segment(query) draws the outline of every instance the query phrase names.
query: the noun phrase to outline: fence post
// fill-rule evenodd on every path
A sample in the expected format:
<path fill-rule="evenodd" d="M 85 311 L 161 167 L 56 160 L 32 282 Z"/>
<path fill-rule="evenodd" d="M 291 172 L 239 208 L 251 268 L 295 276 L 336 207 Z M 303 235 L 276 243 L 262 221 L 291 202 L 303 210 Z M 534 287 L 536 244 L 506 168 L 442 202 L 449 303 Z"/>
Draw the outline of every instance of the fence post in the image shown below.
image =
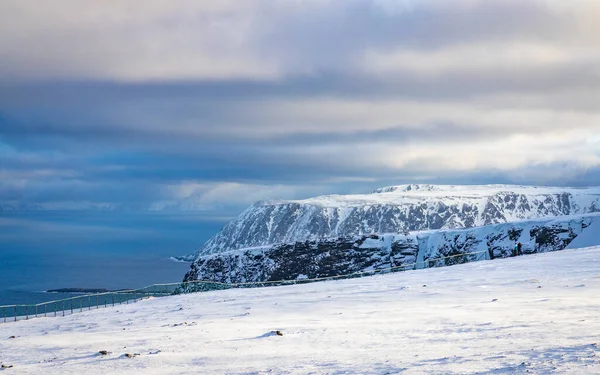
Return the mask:
<path fill-rule="evenodd" d="M 3 308 L 4 312 L 3 310 L 4 319 L 4 323 L 6 323 L 7 312 L 6 311 L 6 307 Z"/>
<path fill-rule="evenodd" d="M 64 318 L 65 315 L 65 303 L 63 299 L 62 304 L 62 314 Z"/>
<path fill-rule="evenodd" d="M 99 307 L 99 298 L 97 294 L 96 296 L 96 309 L 100 308 Z"/>
<path fill-rule="evenodd" d="M 104 300 L 105 309 L 107 306 L 107 298 L 106 293 L 104 296 L 103 294 Z"/>
<path fill-rule="evenodd" d="M 37 319 L 38 315 L 38 305 L 35 305 L 35 316 Z"/>
<path fill-rule="evenodd" d="M 115 304 L 114 303 L 114 293 L 111 293 L 111 299 L 113 308 Z"/>
<path fill-rule="evenodd" d="M 17 319 L 17 308 L 15 304 L 14 309 L 14 320 L 16 323 Z"/>
<path fill-rule="evenodd" d="M 54 317 L 58 316 L 57 315 L 57 302 L 54 302 Z"/>
<path fill-rule="evenodd" d="M 28 305 L 24 306 L 26 307 L 26 320 L 28 320 Z"/>
<path fill-rule="evenodd" d="M 91 296 L 88 296 L 88 311 L 91 310 Z"/>
<path fill-rule="evenodd" d="M 47 317 L 47 304 L 45 304 L 44 307 L 44 317 Z"/>

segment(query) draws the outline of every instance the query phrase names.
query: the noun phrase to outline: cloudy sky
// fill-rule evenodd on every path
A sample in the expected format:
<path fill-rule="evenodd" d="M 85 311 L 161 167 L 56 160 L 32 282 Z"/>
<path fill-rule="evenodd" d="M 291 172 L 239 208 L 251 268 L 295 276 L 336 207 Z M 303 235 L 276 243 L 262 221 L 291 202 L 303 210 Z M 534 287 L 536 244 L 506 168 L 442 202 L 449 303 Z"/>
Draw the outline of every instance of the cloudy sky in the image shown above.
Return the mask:
<path fill-rule="evenodd" d="M 590 0 L 455 0 L 451 1 L 415 0 L 231 0 L 209 1 L 175 0 L 117 0 L 95 1 L 67 0 L 1 0 L 0 5 L 0 204 L 42 204 L 52 209 L 88 206 L 160 205 L 164 202 L 183 202 L 205 210 L 238 210 L 259 199 L 302 198 L 318 194 L 366 192 L 381 186 L 414 182 L 447 183 L 506 183 L 560 185 L 600 185 L 600 1 Z"/>

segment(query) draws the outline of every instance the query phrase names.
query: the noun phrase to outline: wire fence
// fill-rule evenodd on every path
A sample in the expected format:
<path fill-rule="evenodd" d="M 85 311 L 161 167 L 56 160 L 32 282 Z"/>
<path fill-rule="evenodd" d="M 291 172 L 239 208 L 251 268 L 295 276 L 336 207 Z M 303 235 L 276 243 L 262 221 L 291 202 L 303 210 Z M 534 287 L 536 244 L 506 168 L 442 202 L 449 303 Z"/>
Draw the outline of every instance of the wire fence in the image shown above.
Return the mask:
<path fill-rule="evenodd" d="M 118 305 L 133 303 L 152 297 L 160 297 L 183 294 L 204 292 L 237 288 L 255 288 L 303 284 L 321 281 L 347 279 L 412 270 L 421 265 L 425 268 L 445 266 L 489 259 L 489 254 L 487 250 L 474 252 L 461 253 L 409 263 L 391 267 L 379 268 L 346 274 L 312 278 L 256 282 L 226 283 L 202 280 L 165 284 L 156 284 L 139 289 L 123 290 L 102 293 L 86 294 L 65 299 L 26 305 L 12 305 L 0 306 L 0 322 L 6 323 L 11 321 L 26 320 L 36 317 L 51 317 L 62 316 L 95 309 L 111 307 Z"/>
<path fill-rule="evenodd" d="M 133 303 L 151 297 L 160 297 L 174 294 L 180 287 L 180 283 L 175 284 L 158 284 L 139 289 L 131 290 L 122 290 L 110 292 L 78 295 L 70 298 L 39 303 L 38 304 L 12 305 L 0 306 L 0 322 L 14 321 L 36 317 L 63 316 L 69 314 L 101 308 L 110 307 L 117 305 Z"/>

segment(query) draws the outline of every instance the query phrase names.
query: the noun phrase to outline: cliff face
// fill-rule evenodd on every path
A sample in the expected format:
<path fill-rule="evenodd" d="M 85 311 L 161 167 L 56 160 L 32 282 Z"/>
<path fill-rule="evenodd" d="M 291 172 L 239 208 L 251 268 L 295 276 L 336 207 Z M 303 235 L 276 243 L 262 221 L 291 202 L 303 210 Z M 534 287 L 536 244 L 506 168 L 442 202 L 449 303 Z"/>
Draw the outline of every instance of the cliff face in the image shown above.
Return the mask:
<path fill-rule="evenodd" d="M 413 235 L 396 234 L 366 235 L 319 239 L 218 253 L 200 257 L 185 276 L 185 280 L 209 280 L 230 283 L 285 280 L 326 277 L 396 267 L 408 269 L 444 266 L 478 260 L 510 256 L 515 243 L 521 241 L 524 253 L 533 253 L 562 250 L 581 234 L 585 232 L 587 238 L 593 238 L 600 246 L 600 214 L 506 223 L 462 230 L 443 230 L 424 232 Z M 436 259 L 452 256 L 442 260 Z"/>
<path fill-rule="evenodd" d="M 239 249 L 321 240 L 327 238 L 363 236 L 379 233 L 402 233 L 428 230 L 468 228 L 531 219 L 600 212 L 600 188 L 562 188 L 511 186 L 507 185 L 467 186 L 404 185 L 379 189 L 370 194 L 325 196 L 297 201 L 277 201 L 256 203 L 230 222 L 216 235 L 204 244 L 198 252 L 186 258 L 193 261 L 200 256 Z"/>

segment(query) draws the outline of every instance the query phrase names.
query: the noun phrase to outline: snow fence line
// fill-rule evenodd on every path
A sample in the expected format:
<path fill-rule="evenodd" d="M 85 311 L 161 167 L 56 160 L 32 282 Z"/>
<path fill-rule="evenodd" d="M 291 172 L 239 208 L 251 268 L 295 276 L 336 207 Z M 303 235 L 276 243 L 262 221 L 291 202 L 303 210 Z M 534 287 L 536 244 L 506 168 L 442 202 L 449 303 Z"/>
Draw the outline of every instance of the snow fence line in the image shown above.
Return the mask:
<path fill-rule="evenodd" d="M 409 269 L 416 269 L 418 265 L 423 264 L 424 268 L 440 266 L 437 262 L 451 259 L 457 262 L 443 265 L 451 265 L 483 260 L 489 260 L 488 250 L 483 251 L 461 253 L 392 267 L 356 272 L 348 274 L 323 277 L 289 280 L 281 280 L 257 282 L 226 283 L 204 280 L 199 280 L 175 283 L 157 284 L 138 289 L 131 289 L 108 292 L 89 294 L 34 304 L 8 305 L 0 306 L 0 322 L 4 323 L 33 318 L 42 317 L 62 316 L 95 309 L 113 307 L 117 305 L 133 303 L 152 297 L 160 297 L 183 294 L 238 288 L 251 288 L 302 284 L 321 281 L 356 278 L 366 276 L 403 271 Z M 472 256 L 470 260 L 468 256 Z"/>

